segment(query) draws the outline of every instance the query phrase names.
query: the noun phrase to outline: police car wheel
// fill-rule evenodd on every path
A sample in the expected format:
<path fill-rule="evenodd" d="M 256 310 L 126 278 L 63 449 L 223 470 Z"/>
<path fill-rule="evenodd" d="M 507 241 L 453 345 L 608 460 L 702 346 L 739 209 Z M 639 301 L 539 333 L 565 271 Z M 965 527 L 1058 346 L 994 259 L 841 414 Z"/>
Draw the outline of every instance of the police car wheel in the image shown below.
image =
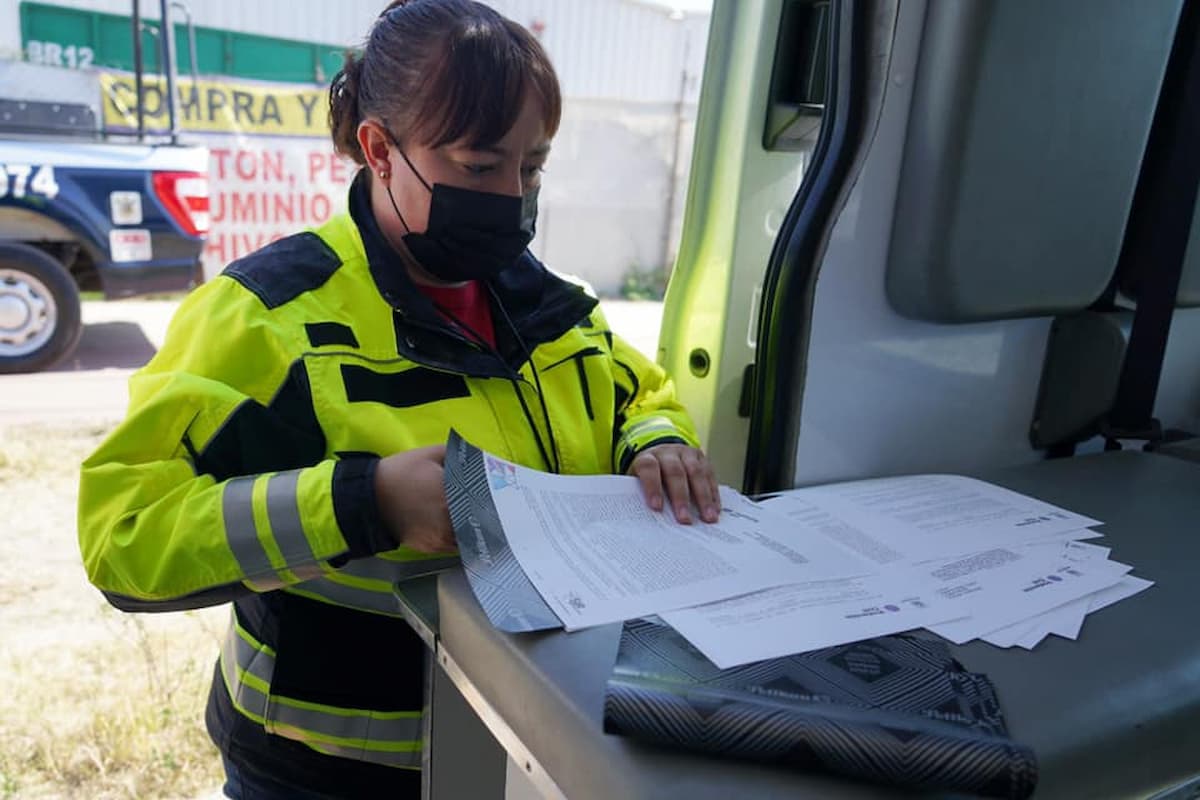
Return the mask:
<path fill-rule="evenodd" d="M 0 243 L 0 373 L 32 372 L 45 369 L 69 355 L 78 343 L 82 330 L 79 292 L 70 274 L 58 261 L 37 248 L 17 243 Z"/>

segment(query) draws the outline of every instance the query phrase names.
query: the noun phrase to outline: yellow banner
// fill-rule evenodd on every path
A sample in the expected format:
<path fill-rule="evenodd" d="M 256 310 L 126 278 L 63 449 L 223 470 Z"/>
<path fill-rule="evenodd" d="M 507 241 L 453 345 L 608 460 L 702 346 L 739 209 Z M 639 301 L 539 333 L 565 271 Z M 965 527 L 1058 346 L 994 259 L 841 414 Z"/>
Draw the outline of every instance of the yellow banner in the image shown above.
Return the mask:
<path fill-rule="evenodd" d="M 328 137 L 326 89 L 298 86 L 220 82 L 201 80 L 195 83 L 189 78 L 180 78 L 177 83 L 179 128 L 185 131 Z M 106 73 L 99 75 L 103 98 L 104 129 L 109 132 L 137 132 L 138 97 L 133 75 Z M 164 132 L 169 129 L 169 116 L 166 97 L 165 79 L 160 76 L 145 76 L 141 96 L 145 131 Z"/>

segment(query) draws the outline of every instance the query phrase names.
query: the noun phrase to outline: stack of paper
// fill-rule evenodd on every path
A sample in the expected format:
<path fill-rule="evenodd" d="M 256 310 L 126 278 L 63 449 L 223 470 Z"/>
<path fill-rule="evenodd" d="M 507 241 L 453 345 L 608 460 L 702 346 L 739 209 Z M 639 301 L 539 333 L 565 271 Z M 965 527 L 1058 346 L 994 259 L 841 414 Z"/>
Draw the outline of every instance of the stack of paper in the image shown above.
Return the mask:
<path fill-rule="evenodd" d="M 447 498 L 468 579 L 493 625 L 511 632 L 563 626 L 569 630 L 657 614 L 721 668 L 924 627 L 958 644 L 980 637 L 999 645 L 1032 647 L 1046 635 L 1077 636 L 1085 615 L 1146 588 L 1151 583 L 1129 576 L 1130 566 L 1108 560 L 1108 549 L 1088 543 L 1100 522 L 993 485 L 960 476 L 920 475 L 796 489 L 757 504 L 723 486 L 721 520 L 714 524 L 679 525 L 669 511 L 655 512 L 647 508 L 635 478 L 551 475 L 511 464 L 452 436 L 446 458 Z"/>
<path fill-rule="evenodd" d="M 994 645 L 1006 648 L 1014 646 L 1032 649 L 1050 634 L 1072 640 L 1077 639 L 1087 615 L 1130 597 L 1153 585 L 1151 581 L 1125 573 L 1119 581 L 1107 588 L 1064 604 L 1041 614 L 984 634 L 978 637 Z M 1080 562 L 1107 559 L 1109 548 L 1081 542 L 1070 542 L 1065 545 L 1063 558 L 1068 561 Z"/>
<path fill-rule="evenodd" d="M 870 572 L 872 565 L 834 543 L 817 539 L 794 546 L 789 522 L 761 508 L 732 490 L 724 490 L 722 519 L 716 524 L 679 525 L 668 510 L 656 512 L 648 508 L 636 479 L 622 476 L 561 476 L 530 470 L 485 453 L 452 435 L 445 462 L 447 500 L 464 568 L 477 597 L 494 626 L 512 632 L 561 627 L 574 630 L 737 596 L 788 583 L 850 577 Z"/>
<path fill-rule="evenodd" d="M 1130 566 L 1108 560 L 1109 549 L 1083 541 L 1101 536 L 1091 528 L 1100 522 L 993 485 L 960 476 L 918 475 L 807 488 L 784 493 L 762 504 L 788 518 L 809 536 L 829 537 L 877 565 L 878 571 L 855 582 L 868 593 L 844 603 L 821 587 L 793 586 L 662 615 L 719 665 L 729 666 L 785 653 L 789 647 L 804 650 L 865 637 L 925 627 L 959 645 L 979 637 L 1003 647 L 1018 645 L 1031 648 L 1051 633 L 1075 639 L 1087 614 L 1135 594 L 1153 584 L 1129 575 Z"/>

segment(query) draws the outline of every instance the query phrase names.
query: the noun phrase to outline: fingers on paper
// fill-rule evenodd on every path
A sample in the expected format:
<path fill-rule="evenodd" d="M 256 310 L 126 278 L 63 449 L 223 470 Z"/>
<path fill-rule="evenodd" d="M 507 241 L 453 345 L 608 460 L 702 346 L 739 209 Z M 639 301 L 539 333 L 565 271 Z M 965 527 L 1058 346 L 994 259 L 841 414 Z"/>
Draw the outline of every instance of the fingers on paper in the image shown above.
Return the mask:
<path fill-rule="evenodd" d="M 649 506 L 655 510 L 662 510 L 664 502 L 669 502 L 676 518 L 680 523 L 689 524 L 693 521 L 692 505 L 698 510 L 702 521 L 717 522 L 720 508 L 719 486 L 709 461 L 702 451 L 682 445 L 670 444 L 650 448 L 637 455 L 629 471 L 639 479 Z"/>
<path fill-rule="evenodd" d="M 664 504 L 663 487 L 663 481 L 658 460 L 649 450 L 637 455 L 630 466 L 629 473 L 638 478 L 648 505 L 651 509 L 658 511 L 662 509 Z"/>
<path fill-rule="evenodd" d="M 710 462 L 702 451 L 689 447 L 681 457 L 686 468 L 692 501 L 699 511 L 703 521 L 711 523 L 716 522 L 719 517 L 720 504 L 719 487 Z"/>

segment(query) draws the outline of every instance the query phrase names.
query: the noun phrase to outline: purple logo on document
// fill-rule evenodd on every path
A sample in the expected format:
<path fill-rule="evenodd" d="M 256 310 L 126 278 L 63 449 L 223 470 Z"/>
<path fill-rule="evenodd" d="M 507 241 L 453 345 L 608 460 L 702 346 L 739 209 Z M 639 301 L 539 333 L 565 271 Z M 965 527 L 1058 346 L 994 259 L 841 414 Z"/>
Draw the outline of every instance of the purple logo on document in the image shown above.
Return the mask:
<path fill-rule="evenodd" d="M 516 470 L 513 465 L 492 457 L 487 456 L 487 469 L 492 489 L 500 490 L 517 484 Z"/>

